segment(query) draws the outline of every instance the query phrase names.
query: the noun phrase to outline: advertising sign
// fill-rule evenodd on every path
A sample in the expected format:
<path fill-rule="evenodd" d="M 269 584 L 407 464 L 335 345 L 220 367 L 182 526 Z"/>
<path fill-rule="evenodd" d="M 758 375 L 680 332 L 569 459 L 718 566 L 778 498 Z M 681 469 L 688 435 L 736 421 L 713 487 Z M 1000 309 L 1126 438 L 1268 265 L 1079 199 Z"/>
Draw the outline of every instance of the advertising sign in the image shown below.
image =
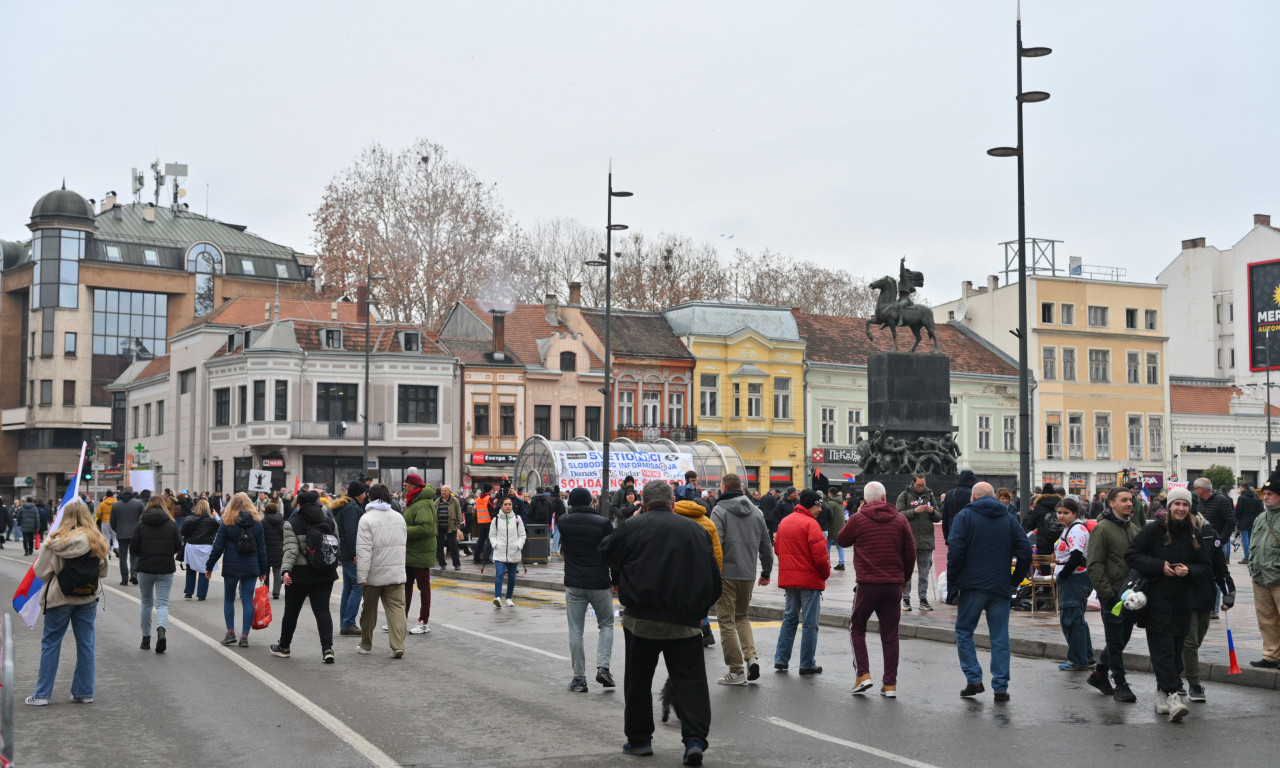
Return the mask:
<path fill-rule="evenodd" d="M 694 469 L 693 456 L 688 453 L 630 452 L 610 451 L 610 492 L 621 489 L 623 479 L 628 475 L 634 477 L 638 490 L 647 482 L 656 479 L 682 482 L 685 472 Z M 554 455 L 558 472 L 560 489 L 565 491 L 584 487 L 594 493 L 600 492 L 603 456 L 601 451 L 555 451 Z"/>
<path fill-rule="evenodd" d="M 815 448 L 811 450 L 811 462 L 815 464 L 820 464 L 825 462 L 826 452 L 823 448 Z"/>
<path fill-rule="evenodd" d="M 1248 264 L 1250 344 L 1249 342 L 1250 371 L 1259 371 L 1280 367 L 1280 260 Z"/>

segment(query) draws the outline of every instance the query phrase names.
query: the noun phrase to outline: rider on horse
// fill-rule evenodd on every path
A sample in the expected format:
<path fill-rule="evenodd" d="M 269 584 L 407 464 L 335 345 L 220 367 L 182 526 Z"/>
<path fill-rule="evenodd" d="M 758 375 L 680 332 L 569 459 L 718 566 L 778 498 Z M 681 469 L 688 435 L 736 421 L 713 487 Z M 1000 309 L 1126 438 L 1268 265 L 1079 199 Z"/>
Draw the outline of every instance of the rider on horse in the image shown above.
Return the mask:
<path fill-rule="evenodd" d="M 908 269 L 905 265 L 905 256 L 900 259 L 900 276 L 898 284 L 898 299 L 899 315 L 898 326 L 906 325 L 905 318 L 905 309 L 914 305 L 910 295 L 915 292 L 917 287 L 923 287 L 924 283 L 923 275 L 921 272 Z"/>

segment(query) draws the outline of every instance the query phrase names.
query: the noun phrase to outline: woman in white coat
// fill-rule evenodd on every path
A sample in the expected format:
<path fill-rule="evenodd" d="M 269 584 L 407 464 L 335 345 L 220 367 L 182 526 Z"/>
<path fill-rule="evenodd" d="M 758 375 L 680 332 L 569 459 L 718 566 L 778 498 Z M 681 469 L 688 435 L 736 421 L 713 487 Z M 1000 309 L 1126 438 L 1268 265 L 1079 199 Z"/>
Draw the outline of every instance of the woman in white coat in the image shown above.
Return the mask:
<path fill-rule="evenodd" d="M 370 487 L 364 512 L 358 522 L 356 546 L 357 580 L 362 589 L 362 612 L 360 618 L 361 641 L 357 651 L 362 654 L 371 653 L 373 632 L 377 624 L 379 602 L 386 617 L 392 656 L 399 659 L 404 655 L 407 624 L 404 583 L 407 535 L 407 526 L 403 515 L 392 507 L 390 492 L 386 485 L 378 483 Z"/>
<path fill-rule="evenodd" d="M 526 531 L 523 521 L 513 513 L 513 503 L 511 497 L 505 497 L 502 501 L 499 514 L 495 516 L 490 527 L 489 536 L 495 567 L 495 595 L 493 602 L 496 607 L 502 607 L 502 588 L 504 576 L 507 576 L 506 607 L 514 607 L 513 597 L 518 566 L 522 559 L 522 550 L 526 540 Z"/>

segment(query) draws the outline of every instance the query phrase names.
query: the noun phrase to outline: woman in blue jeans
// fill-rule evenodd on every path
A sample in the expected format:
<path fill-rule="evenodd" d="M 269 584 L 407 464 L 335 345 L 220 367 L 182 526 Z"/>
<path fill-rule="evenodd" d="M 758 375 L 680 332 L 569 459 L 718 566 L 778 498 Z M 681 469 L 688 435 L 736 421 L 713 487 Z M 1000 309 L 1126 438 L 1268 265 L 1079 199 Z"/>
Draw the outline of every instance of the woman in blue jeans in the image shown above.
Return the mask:
<path fill-rule="evenodd" d="M 209 579 L 204 576 L 212 546 L 221 525 L 220 519 L 213 516 L 209 503 L 206 499 L 200 499 L 196 504 L 191 515 L 181 524 L 181 532 L 185 543 L 184 560 L 187 565 L 184 590 L 184 599 L 191 599 L 194 595 L 201 601 L 205 600 L 209 589 Z"/>
<path fill-rule="evenodd" d="M 46 706 L 52 693 L 59 662 L 62 641 L 69 625 L 72 629 L 76 640 L 77 657 L 71 687 L 71 701 L 78 703 L 92 703 L 94 696 L 95 670 L 95 636 L 94 623 L 103 580 L 108 572 L 108 543 L 97 528 L 87 505 L 76 500 L 65 507 L 62 521 L 42 547 L 34 567 L 35 575 L 45 583 L 40 599 L 44 612 L 44 628 L 38 677 L 34 693 L 25 700 L 26 705 Z M 92 554 L 98 561 L 98 578 L 89 595 L 63 594 L 58 577 L 68 560 Z"/>
<path fill-rule="evenodd" d="M 499 514 L 493 518 L 489 534 L 495 566 L 495 595 L 493 602 L 496 607 L 502 607 L 502 589 L 504 576 L 507 580 L 506 607 L 514 607 L 513 596 L 517 571 L 522 558 L 522 550 L 526 540 L 526 532 L 523 521 L 513 513 L 513 502 L 509 495 L 503 498 Z"/>
<path fill-rule="evenodd" d="M 129 546 L 129 555 L 138 559 L 137 572 L 140 586 L 141 612 L 142 650 L 150 650 L 152 613 L 154 605 L 156 622 L 156 653 L 164 653 L 167 647 L 166 633 L 169 609 L 169 598 L 176 570 L 176 558 L 182 551 L 183 546 L 178 527 L 171 516 L 172 502 L 167 496 L 159 495 L 151 498 L 139 521 Z"/>
<path fill-rule="evenodd" d="M 1089 671 L 1095 662 L 1089 627 L 1085 619 L 1086 601 L 1093 588 L 1085 566 L 1090 533 L 1084 522 L 1079 520 L 1079 505 L 1073 498 L 1061 498 L 1056 508 L 1056 517 L 1064 529 L 1054 547 L 1055 574 L 1061 627 L 1068 647 L 1067 661 L 1058 666 L 1062 671 Z"/>
<path fill-rule="evenodd" d="M 222 523 L 216 535 L 206 568 L 205 576 L 211 579 L 213 570 L 220 557 L 225 557 L 223 564 L 224 592 L 224 615 L 227 631 L 222 645 L 236 645 L 235 620 L 235 600 L 238 587 L 242 609 L 242 630 L 238 642 L 239 647 L 248 647 L 248 636 L 254 617 L 253 595 L 256 580 L 266 581 L 269 570 L 263 525 L 257 508 L 246 493 L 237 493 L 222 513 Z"/>

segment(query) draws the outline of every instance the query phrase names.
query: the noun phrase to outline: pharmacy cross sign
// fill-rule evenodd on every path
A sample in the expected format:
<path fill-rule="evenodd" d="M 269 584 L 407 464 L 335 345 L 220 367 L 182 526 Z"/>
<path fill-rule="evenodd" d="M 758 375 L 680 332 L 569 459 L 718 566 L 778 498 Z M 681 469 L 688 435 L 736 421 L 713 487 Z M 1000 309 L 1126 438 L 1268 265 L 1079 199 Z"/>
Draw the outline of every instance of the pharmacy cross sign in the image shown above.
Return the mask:
<path fill-rule="evenodd" d="M 134 451 L 140 453 L 146 452 L 146 447 L 140 443 L 135 446 Z"/>

